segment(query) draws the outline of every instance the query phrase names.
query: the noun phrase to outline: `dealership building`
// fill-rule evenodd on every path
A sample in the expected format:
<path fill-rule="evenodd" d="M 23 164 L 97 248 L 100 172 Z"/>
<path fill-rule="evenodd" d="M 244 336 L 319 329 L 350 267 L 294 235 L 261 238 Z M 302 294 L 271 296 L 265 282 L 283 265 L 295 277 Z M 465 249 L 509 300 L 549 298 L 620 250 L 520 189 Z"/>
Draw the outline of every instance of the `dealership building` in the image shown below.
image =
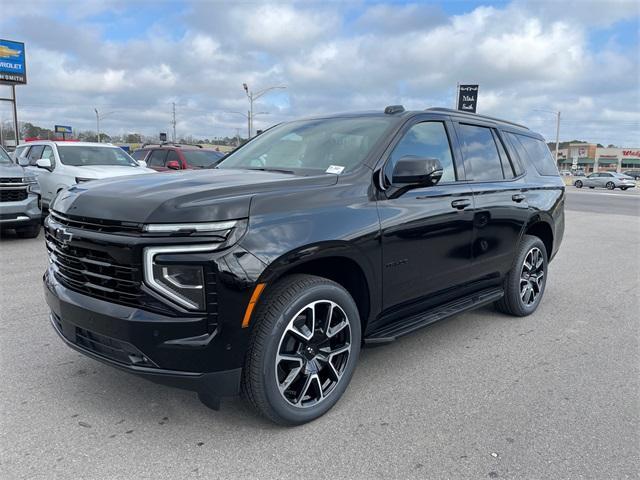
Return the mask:
<path fill-rule="evenodd" d="M 570 170 L 573 168 L 582 170 L 586 173 L 597 171 L 615 171 L 620 172 L 633 169 L 640 169 L 640 147 L 626 148 L 607 148 L 599 147 L 595 144 L 581 143 L 570 144 L 567 148 L 558 149 L 558 166 L 560 170 Z M 555 154 L 554 150 L 551 151 Z"/>

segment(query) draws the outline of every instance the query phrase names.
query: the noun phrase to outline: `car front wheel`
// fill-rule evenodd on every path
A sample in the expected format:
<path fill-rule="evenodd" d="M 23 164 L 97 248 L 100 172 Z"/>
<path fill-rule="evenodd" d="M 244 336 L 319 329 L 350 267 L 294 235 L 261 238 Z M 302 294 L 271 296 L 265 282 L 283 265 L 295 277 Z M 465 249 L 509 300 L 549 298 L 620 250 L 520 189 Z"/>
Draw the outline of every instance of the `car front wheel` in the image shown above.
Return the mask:
<path fill-rule="evenodd" d="M 615 188 L 615 184 L 612 182 L 607 182 L 606 184 L 606 188 L 609 190 L 614 190 Z"/>
<path fill-rule="evenodd" d="M 575 186 L 578 188 L 582 188 L 583 184 L 582 181 L 579 180 L 575 182 Z"/>
<path fill-rule="evenodd" d="M 274 422 L 285 425 L 299 425 L 313 420 L 324 414 L 337 403 L 349 384 L 359 356 L 361 337 L 360 320 L 357 307 L 352 297 L 342 286 L 330 280 L 316 276 L 295 274 L 284 278 L 265 291 L 255 313 L 251 343 L 247 353 L 243 375 L 243 392 L 255 409 Z"/>

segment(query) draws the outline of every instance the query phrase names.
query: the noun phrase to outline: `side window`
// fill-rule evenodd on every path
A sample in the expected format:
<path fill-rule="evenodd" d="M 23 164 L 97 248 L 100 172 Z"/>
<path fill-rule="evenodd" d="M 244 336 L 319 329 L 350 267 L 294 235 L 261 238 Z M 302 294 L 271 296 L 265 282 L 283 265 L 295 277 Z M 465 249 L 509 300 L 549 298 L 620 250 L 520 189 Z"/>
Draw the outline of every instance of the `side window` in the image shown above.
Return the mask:
<path fill-rule="evenodd" d="M 131 156 L 136 160 L 139 161 L 144 159 L 148 151 L 146 150 L 138 150 L 134 152 L 133 152 Z"/>
<path fill-rule="evenodd" d="M 395 147 L 385 167 L 384 172 L 387 182 L 391 184 L 391 179 L 396 162 L 401 158 L 405 156 L 414 156 L 422 158 L 435 158 L 439 160 L 443 168 L 443 175 L 440 182 L 454 182 L 456 178 L 450 144 L 444 123 L 435 121 L 428 121 L 413 125 L 404 135 Z"/>
<path fill-rule="evenodd" d="M 515 177 L 514 170 L 507 154 L 501 140 L 494 130 L 494 139 L 498 148 L 500 158 L 502 165 L 503 174 L 506 179 L 510 179 Z"/>
<path fill-rule="evenodd" d="M 461 136 L 461 144 L 464 162 L 465 171 L 467 178 L 476 181 L 483 181 L 504 180 L 501 161 L 491 128 L 466 124 L 459 124 Z"/>
<path fill-rule="evenodd" d="M 182 163 L 178 154 L 175 150 L 170 150 L 168 153 L 166 160 L 167 164 L 170 161 L 177 161 L 182 168 Z"/>
<path fill-rule="evenodd" d="M 528 161 L 528 156 L 526 151 L 522 145 L 518 140 L 514 134 L 507 132 L 503 132 L 506 143 L 507 148 L 513 160 L 513 165 L 517 176 L 525 172 L 525 166 Z"/>
<path fill-rule="evenodd" d="M 44 149 L 44 146 L 40 145 L 34 145 L 30 150 L 28 155 L 29 163 L 30 166 L 34 166 L 36 165 L 36 161 L 41 158 L 41 155 Z"/>
<path fill-rule="evenodd" d="M 513 134 L 520 142 L 528 154 L 528 158 L 540 175 L 549 176 L 554 176 L 559 175 L 554 159 L 545 143 L 541 140 L 526 136 L 527 135 Z"/>
<path fill-rule="evenodd" d="M 49 146 L 45 146 L 41 156 L 42 159 L 50 159 L 54 164 L 55 159 L 53 151 L 51 147 Z"/>
<path fill-rule="evenodd" d="M 147 161 L 147 165 L 151 167 L 160 167 L 164 166 L 167 154 L 167 150 L 156 149 L 158 150 L 153 150 Z"/>

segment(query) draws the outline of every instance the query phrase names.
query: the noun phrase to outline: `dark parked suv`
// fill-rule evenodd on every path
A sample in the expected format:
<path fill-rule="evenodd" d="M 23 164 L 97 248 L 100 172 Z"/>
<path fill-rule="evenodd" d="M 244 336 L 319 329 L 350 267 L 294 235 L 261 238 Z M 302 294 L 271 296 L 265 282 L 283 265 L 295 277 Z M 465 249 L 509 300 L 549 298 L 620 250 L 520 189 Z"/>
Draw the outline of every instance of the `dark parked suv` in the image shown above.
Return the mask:
<path fill-rule="evenodd" d="M 394 105 L 380 112 L 341 115 L 295 121 L 272 127 L 228 156 L 215 169 L 84 183 L 68 188 L 55 199 L 45 227 L 50 264 L 43 278 L 53 326 L 68 345 L 97 360 L 164 384 L 195 390 L 206 405 L 217 409 L 220 397 L 243 393 L 258 411 L 280 424 L 301 424 L 324 414 L 338 401 L 351 380 L 362 344 L 383 344 L 451 315 L 491 303 L 507 315 L 524 316 L 534 313 L 544 295 L 549 263 L 558 250 L 564 231 L 564 185 L 543 138 L 525 127 L 492 118 L 437 108 L 412 113 Z"/>

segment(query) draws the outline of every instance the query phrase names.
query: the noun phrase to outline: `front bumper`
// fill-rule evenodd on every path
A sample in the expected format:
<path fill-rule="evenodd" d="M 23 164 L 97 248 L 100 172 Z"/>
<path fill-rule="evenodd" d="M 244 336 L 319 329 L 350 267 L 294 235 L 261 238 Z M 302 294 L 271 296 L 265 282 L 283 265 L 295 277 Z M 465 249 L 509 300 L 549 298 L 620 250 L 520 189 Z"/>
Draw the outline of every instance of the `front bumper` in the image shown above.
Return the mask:
<path fill-rule="evenodd" d="M 29 194 L 25 200 L 8 202 L 0 202 L 0 228 L 12 228 L 27 227 L 35 224 L 39 224 L 41 220 L 41 211 L 38 205 L 38 200 L 39 196 L 35 194 Z"/>
<path fill-rule="evenodd" d="M 45 298 L 51 310 L 50 319 L 53 327 L 67 345 L 83 354 L 124 371 L 135 374 L 157 383 L 207 394 L 214 397 L 232 396 L 239 394 L 242 358 L 236 358 L 236 352 L 230 351 L 222 334 L 218 330 L 209 335 L 191 335 L 196 332 L 200 332 L 206 319 L 195 317 L 169 317 L 139 309 L 111 303 L 70 290 L 58 282 L 50 266 L 44 276 L 44 286 Z M 217 363 L 223 367 L 219 370 L 211 368 L 211 360 L 225 356 L 224 360 Z M 240 364 L 234 368 L 223 368 L 230 364 Z"/>

